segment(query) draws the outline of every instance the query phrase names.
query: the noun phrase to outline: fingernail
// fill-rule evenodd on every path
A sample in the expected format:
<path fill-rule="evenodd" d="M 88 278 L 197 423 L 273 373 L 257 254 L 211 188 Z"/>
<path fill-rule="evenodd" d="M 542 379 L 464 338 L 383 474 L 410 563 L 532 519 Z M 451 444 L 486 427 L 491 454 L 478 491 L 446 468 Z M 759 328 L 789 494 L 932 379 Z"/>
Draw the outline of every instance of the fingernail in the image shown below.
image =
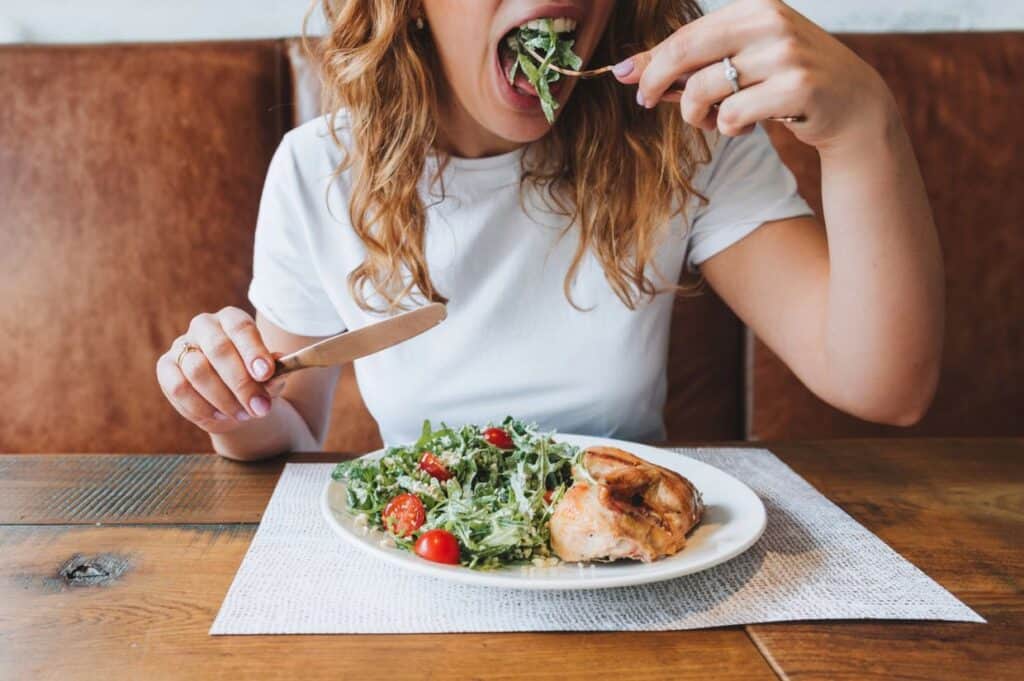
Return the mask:
<path fill-rule="evenodd" d="M 251 409 L 258 417 L 262 417 L 269 413 L 271 405 L 268 399 L 260 395 L 251 398 L 249 405 Z"/>
<path fill-rule="evenodd" d="M 237 421 L 247 421 L 251 418 L 249 414 L 244 411 L 240 411 L 236 416 Z"/>
<path fill-rule="evenodd" d="M 635 66 L 634 58 L 630 57 L 613 66 L 612 73 L 617 77 L 624 77 L 630 74 L 633 70 Z"/>
<path fill-rule="evenodd" d="M 213 417 L 215 420 L 222 421 L 226 420 L 230 417 L 218 410 L 213 411 Z"/>
<path fill-rule="evenodd" d="M 644 97 L 641 91 L 638 88 L 636 96 L 636 101 L 639 106 L 645 107 Z"/>
<path fill-rule="evenodd" d="M 268 362 L 262 358 L 258 358 L 252 362 L 252 368 L 256 378 L 262 378 L 270 371 L 270 366 Z"/>

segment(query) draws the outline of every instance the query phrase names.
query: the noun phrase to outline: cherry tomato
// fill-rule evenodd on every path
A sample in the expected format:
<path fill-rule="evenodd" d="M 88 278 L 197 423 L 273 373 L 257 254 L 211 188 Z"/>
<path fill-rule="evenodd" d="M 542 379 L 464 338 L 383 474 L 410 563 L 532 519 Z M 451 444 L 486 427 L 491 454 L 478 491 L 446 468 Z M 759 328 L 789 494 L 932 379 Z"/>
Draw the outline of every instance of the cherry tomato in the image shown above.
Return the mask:
<path fill-rule="evenodd" d="M 441 481 L 450 479 L 452 475 L 447 469 L 440 459 L 430 452 L 424 452 L 418 464 L 419 468 L 427 473 L 434 478 Z"/>
<path fill-rule="evenodd" d="M 426 519 L 425 507 L 420 499 L 414 494 L 406 493 L 394 497 L 386 506 L 382 513 L 382 522 L 387 529 L 397 536 L 406 537 L 410 535 L 422 526 Z"/>
<path fill-rule="evenodd" d="M 460 557 L 460 548 L 457 538 L 451 533 L 442 529 L 432 529 L 424 533 L 415 541 L 414 550 L 420 557 L 430 561 L 449 564 L 458 564 Z"/>
<path fill-rule="evenodd" d="M 547 490 L 543 496 L 543 498 L 546 504 L 550 505 L 552 501 L 554 490 Z"/>
<path fill-rule="evenodd" d="M 505 430 L 501 428 L 492 427 L 484 430 L 482 435 L 485 440 L 492 445 L 501 449 L 514 449 L 514 443 Z"/>

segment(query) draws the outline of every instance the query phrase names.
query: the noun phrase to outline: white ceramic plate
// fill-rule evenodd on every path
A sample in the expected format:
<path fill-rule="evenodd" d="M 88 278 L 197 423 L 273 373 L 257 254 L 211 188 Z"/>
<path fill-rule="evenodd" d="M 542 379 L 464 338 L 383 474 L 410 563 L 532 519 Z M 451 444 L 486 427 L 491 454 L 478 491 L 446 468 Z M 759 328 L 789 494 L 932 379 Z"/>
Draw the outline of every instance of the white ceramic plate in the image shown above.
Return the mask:
<path fill-rule="evenodd" d="M 345 483 L 328 480 L 321 501 L 322 512 L 332 529 L 345 541 L 370 555 L 392 564 L 425 575 L 474 585 L 524 589 L 587 589 L 617 587 L 660 581 L 703 570 L 724 562 L 744 552 L 758 540 L 766 525 L 766 514 L 762 502 L 750 488 L 733 477 L 709 465 L 673 452 L 639 444 L 602 438 L 561 434 L 554 439 L 582 447 L 601 445 L 619 447 L 653 463 L 678 472 L 690 480 L 702 494 L 706 508 L 702 523 L 691 533 L 686 548 L 676 555 L 646 564 L 634 560 L 603 564 L 562 563 L 553 567 L 514 566 L 484 571 L 428 562 L 409 552 L 379 545 L 385 533 L 356 525 L 353 514 L 346 510 Z M 384 450 L 365 455 L 369 459 L 381 458 Z"/>

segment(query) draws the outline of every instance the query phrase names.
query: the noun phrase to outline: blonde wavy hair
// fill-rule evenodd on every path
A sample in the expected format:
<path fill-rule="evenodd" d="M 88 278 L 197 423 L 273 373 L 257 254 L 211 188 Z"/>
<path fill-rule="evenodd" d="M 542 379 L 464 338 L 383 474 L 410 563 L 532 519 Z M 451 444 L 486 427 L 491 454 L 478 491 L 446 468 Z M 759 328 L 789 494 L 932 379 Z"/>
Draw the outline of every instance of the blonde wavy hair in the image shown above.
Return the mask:
<path fill-rule="evenodd" d="M 440 153 L 439 181 L 446 157 L 437 147 L 442 71 L 428 30 L 416 30 L 413 21 L 421 0 L 317 0 L 328 22 L 328 34 L 306 48 L 320 61 L 328 128 L 345 157 L 334 175 L 354 167 L 348 208 L 351 225 L 366 246 L 366 260 L 349 275 L 349 291 L 364 310 L 390 311 L 407 307 L 410 294 L 445 302 L 432 282 L 425 256 L 426 206 L 418 190 L 430 153 Z M 613 291 L 629 309 L 665 290 L 648 277 L 648 268 L 658 275 L 652 256 L 671 218 L 679 214 L 692 196 L 699 196 L 689 181 L 699 164 L 709 161 L 709 150 L 702 133 L 686 125 L 673 106 L 646 110 L 634 104 L 632 91 L 609 78 L 579 81 L 551 131 L 531 146 L 531 153 L 524 156 L 522 183 L 539 189 L 548 206 L 568 217 L 566 230 L 578 227 L 579 241 L 563 283 L 565 294 L 572 305 L 572 284 L 588 249 L 596 256 Z M 683 25 L 701 16 L 696 0 L 639 0 L 617 3 L 591 63 L 615 63 L 640 50 L 652 47 Z M 337 136 L 335 117 L 344 110 L 352 141 L 347 148 Z M 368 302 L 367 290 L 373 290 L 384 302 L 383 309 Z"/>

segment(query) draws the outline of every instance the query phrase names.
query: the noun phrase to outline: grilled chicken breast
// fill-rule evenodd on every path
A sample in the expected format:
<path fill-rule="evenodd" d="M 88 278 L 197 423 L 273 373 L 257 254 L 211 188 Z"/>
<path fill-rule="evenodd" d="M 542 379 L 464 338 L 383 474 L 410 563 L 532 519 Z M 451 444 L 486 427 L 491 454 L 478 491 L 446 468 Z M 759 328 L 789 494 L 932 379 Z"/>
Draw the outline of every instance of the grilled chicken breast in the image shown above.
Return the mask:
<path fill-rule="evenodd" d="M 630 558 L 648 562 L 677 553 L 685 546 L 687 533 L 700 521 L 704 508 L 700 494 L 688 480 L 677 473 L 649 463 L 626 451 L 609 447 L 591 447 L 584 452 L 582 463 L 594 484 L 577 470 L 574 483 L 555 508 L 550 522 L 551 544 L 555 553 L 563 560 L 570 562 Z"/>

